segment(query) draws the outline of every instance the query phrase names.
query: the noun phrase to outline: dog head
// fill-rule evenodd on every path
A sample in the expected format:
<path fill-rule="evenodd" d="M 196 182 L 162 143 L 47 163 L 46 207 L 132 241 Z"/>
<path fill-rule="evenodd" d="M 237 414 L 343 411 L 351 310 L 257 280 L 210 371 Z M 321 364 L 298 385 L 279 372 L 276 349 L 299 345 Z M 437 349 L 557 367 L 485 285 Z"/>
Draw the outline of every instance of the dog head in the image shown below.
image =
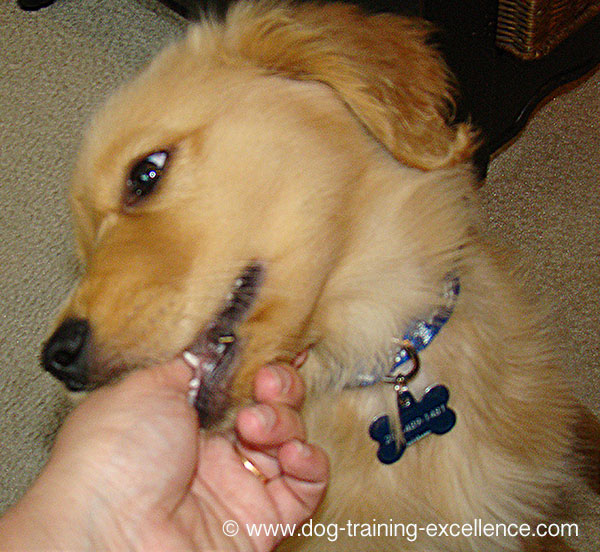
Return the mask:
<path fill-rule="evenodd" d="M 253 375 L 262 364 L 277 359 L 289 360 L 311 346 L 325 357 L 348 338 L 349 327 L 392 326 L 398 321 L 364 307 L 396 300 L 399 277 L 412 282 L 435 253 L 413 255 L 422 231 L 402 230 L 399 209 L 410 209 L 417 188 L 433 198 L 429 174 L 453 169 L 468 160 L 475 145 L 468 126 L 448 124 L 451 86 L 445 66 L 427 43 L 427 33 L 419 23 L 391 16 L 366 16 L 346 5 L 296 7 L 243 3 L 232 9 L 223 23 L 205 22 L 192 29 L 185 39 L 165 50 L 142 74 L 115 94 L 93 121 L 75 168 L 71 192 L 78 248 L 85 268 L 81 281 L 70 296 L 43 353 L 45 367 L 73 389 L 91 389 L 128 370 L 167 360 L 188 351 L 211 366 L 198 391 L 206 423 L 221 419 L 228 406 L 248 399 Z M 448 226 L 448 235 L 437 240 L 439 252 L 455 251 L 463 227 L 450 216 L 438 218 L 430 224 Z M 418 307 L 417 293 L 406 294 L 402 301 L 405 317 Z"/>

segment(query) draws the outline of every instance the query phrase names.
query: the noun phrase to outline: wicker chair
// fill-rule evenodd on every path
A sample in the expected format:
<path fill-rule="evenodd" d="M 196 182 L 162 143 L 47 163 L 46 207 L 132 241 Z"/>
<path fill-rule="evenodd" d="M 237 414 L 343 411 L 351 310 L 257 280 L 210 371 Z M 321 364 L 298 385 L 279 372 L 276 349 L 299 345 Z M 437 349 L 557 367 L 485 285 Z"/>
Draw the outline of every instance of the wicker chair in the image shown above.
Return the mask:
<path fill-rule="evenodd" d="M 600 1 L 596 0 L 499 0 L 496 39 L 497 45 L 523 59 L 536 59 L 545 55 L 570 34 L 600 12 Z"/>

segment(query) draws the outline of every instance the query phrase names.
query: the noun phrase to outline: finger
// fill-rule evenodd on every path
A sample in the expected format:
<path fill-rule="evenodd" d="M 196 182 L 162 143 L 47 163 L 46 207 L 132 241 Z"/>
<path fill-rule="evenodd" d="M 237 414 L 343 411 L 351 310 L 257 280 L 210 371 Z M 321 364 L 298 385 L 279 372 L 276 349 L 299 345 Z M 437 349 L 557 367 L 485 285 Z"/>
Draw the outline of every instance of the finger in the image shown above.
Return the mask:
<path fill-rule="evenodd" d="M 298 440 L 293 440 L 286 443 L 280 447 L 278 457 L 283 475 L 292 482 L 323 484 L 327 482 L 329 474 L 329 463 L 327 455 L 320 447 L 302 442 Z"/>
<path fill-rule="evenodd" d="M 267 483 L 267 490 L 285 519 L 297 519 L 299 523 L 312 514 L 324 496 L 329 477 L 329 461 L 323 450 L 318 447 L 297 441 L 292 441 L 280 448 L 279 460 L 282 476 Z"/>
<path fill-rule="evenodd" d="M 174 360 L 139 371 L 140 377 L 148 377 L 152 379 L 152 383 L 160 387 L 174 390 L 175 392 L 187 395 L 189 388 L 189 384 L 192 374 L 190 367 L 181 357 Z"/>
<path fill-rule="evenodd" d="M 292 360 L 291 364 L 293 368 L 297 370 L 298 369 L 302 366 L 308 357 L 309 349 L 305 349 L 296 355 L 294 359 Z"/>
<path fill-rule="evenodd" d="M 296 408 L 300 407 L 304 398 L 304 384 L 297 372 L 293 367 L 285 365 L 269 365 L 260 369 L 255 378 L 254 386 L 254 391 L 255 399 L 259 402 L 275 402 L 287 405 Z"/>
<path fill-rule="evenodd" d="M 256 477 L 262 482 L 267 481 L 281 476 L 281 471 L 276 450 L 270 453 L 266 453 L 253 448 L 248 448 L 239 442 L 234 445 L 240 457 L 241 464 L 244 465 L 245 460 L 250 461 L 252 467 L 243 466 L 249 471 Z M 258 475 L 254 471 L 258 470 Z"/>
<path fill-rule="evenodd" d="M 271 451 L 286 442 L 294 439 L 304 440 L 306 436 L 304 425 L 298 413 L 291 408 L 280 404 L 273 403 L 269 404 L 260 404 L 242 409 L 238 414 L 235 425 L 238 438 L 245 446 L 266 452 L 270 452 L 276 455 L 276 451 Z"/>

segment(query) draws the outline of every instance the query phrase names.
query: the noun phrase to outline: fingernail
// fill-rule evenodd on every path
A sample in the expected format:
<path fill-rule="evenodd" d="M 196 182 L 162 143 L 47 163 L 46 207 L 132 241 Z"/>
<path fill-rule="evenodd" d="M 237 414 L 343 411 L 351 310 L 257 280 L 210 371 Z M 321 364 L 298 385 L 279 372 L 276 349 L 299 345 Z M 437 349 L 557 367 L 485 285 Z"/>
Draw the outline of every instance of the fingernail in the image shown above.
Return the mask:
<path fill-rule="evenodd" d="M 303 365 L 307 358 L 308 354 L 308 349 L 306 349 L 296 355 L 292 362 L 292 366 L 296 369 L 299 369 Z"/>
<path fill-rule="evenodd" d="M 295 440 L 291 440 L 293 441 L 290 441 L 300 454 L 305 457 L 309 457 L 311 454 L 311 449 L 306 444 L 301 442 L 302 441 Z"/>
<path fill-rule="evenodd" d="M 292 379 L 291 374 L 284 369 L 273 369 L 272 371 L 277 380 L 279 389 L 280 396 L 286 395 L 289 391 L 292 385 Z"/>
<path fill-rule="evenodd" d="M 289 391 L 291 387 L 292 383 L 292 378 L 290 374 L 284 369 L 277 366 L 267 366 L 266 368 L 269 372 L 272 378 L 276 393 L 279 397 L 286 395 Z"/>
<path fill-rule="evenodd" d="M 263 428 L 268 431 L 275 425 L 276 415 L 273 409 L 266 405 L 258 405 L 251 408 L 252 411 L 257 418 L 258 418 L 259 422 Z"/>

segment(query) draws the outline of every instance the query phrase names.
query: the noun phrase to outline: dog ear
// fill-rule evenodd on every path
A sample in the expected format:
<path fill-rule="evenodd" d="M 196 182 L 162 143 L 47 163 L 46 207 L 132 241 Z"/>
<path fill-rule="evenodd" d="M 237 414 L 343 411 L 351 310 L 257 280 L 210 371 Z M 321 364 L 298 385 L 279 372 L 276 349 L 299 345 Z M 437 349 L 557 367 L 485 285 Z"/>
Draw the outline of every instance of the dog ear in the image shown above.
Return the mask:
<path fill-rule="evenodd" d="M 470 159 L 476 148 L 475 132 L 466 124 L 451 125 L 450 121 L 454 108 L 452 80 L 446 66 L 437 52 L 428 42 L 431 31 L 423 21 L 386 14 L 366 15 L 357 7 L 343 4 L 320 5 L 311 3 L 277 8 L 274 4 L 261 2 L 255 5 L 241 4 L 230 13 L 227 22 L 243 32 L 235 34 L 237 53 L 267 71 L 299 80 L 315 80 L 326 84 L 335 90 L 342 100 L 373 136 L 377 139 L 402 163 L 425 170 L 447 167 Z"/>

